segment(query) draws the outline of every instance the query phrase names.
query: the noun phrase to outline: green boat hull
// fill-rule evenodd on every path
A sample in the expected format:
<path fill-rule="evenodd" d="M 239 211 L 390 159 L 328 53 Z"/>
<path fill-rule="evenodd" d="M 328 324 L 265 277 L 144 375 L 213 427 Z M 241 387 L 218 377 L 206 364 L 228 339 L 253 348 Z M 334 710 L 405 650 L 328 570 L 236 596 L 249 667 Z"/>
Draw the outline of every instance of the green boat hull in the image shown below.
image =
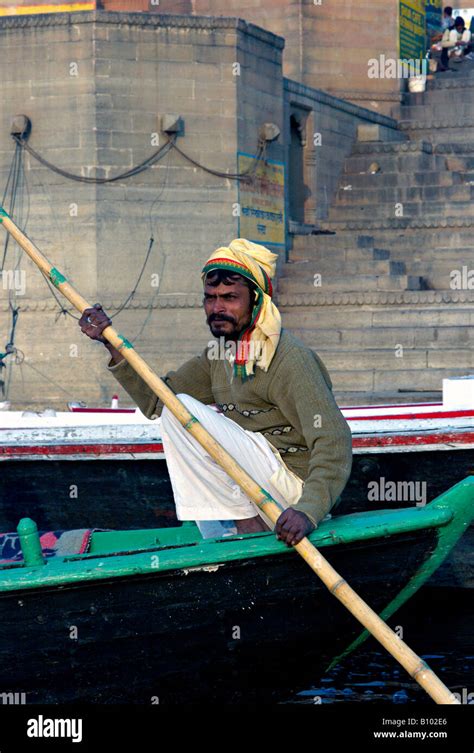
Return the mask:
<path fill-rule="evenodd" d="M 298 555 L 269 533 L 202 541 L 194 524 L 177 528 L 96 533 L 89 554 L 54 558 L 37 567 L 18 565 L 0 568 L 0 669 L 10 692 L 25 693 L 27 703 L 88 702 L 93 703 L 135 702 L 140 703 L 260 702 L 314 678 L 335 657 L 357 647 L 365 637 L 358 622 L 334 598 Z M 474 508 L 474 479 L 469 477 L 424 507 L 340 516 L 322 524 L 311 536 L 311 540 L 372 607 L 387 619 L 412 596 L 442 563 L 472 520 Z"/>

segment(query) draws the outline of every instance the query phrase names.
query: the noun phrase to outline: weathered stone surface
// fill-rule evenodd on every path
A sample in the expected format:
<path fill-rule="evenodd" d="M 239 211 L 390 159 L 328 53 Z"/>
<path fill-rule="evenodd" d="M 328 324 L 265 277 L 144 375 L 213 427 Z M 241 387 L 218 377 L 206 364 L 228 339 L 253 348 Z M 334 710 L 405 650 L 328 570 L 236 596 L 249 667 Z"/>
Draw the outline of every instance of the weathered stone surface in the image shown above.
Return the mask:
<path fill-rule="evenodd" d="M 455 111 L 455 97 L 470 95 L 470 84 L 435 86 L 418 99 L 407 97 L 395 113 L 404 119 L 400 130 L 385 114 L 400 98 L 400 82 L 367 79 L 367 61 L 374 54 L 372 29 L 360 31 L 360 22 L 372 20 L 375 6 L 386 12 L 387 0 L 338 4 L 338 22 L 330 18 L 332 0 L 317 7 L 299 0 L 232 1 L 198 0 L 175 16 L 172 3 L 162 0 L 159 13 L 113 13 L 131 9 L 115 0 L 108 13 L 0 19 L 1 59 L 5 106 L 0 114 L 0 174 L 5 182 L 14 149 L 7 132 L 10 116 L 26 110 L 33 121 L 32 146 L 54 163 L 81 176 L 113 177 L 150 156 L 164 140 L 159 128 L 161 114 L 174 111 L 185 119 L 185 136 L 177 142 L 192 159 L 211 169 L 235 172 L 237 150 L 255 155 L 261 122 L 274 122 L 282 136 L 268 147 L 266 157 L 288 163 L 291 108 L 309 113 L 304 131 L 304 229 L 326 219 L 331 205 L 335 236 L 296 236 L 291 254 L 295 258 L 307 256 L 326 280 L 321 290 L 309 289 L 304 272 L 288 265 L 278 291 L 285 326 L 300 328 L 305 341 L 326 356 L 336 390 L 439 389 L 442 376 L 473 367 L 464 330 L 474 324 L 473 291 L 447 289 L 450 266 L 468 262 L 473 221 L 469 170 L 474 171 L 469 107 Z M 146 325 L 136 344 L 161 374 L 202 348 L 209 337 L 201 307 L 200 269 L 209 252 L 238 234 L 238 222 L 232 211 L 238 199 L 238 183 L 202 171 L 173 150 L 152 168 L 129 179 L 101 185 L 70 182 L 26 157 L 32 199 L 28 233 L 92 302 L 99 300 L 113 313 L 134 288 L 152 236 L 154 245 L 137 293 L 116 322 L 131 339 Z M 10 396 L 16 404 L 59 405 L 71 398 L 107 402 L 116 386 L 97 359 L 100 348 L 81 337 L 75 321 L 62 315 L 33 265 L 24 260 L 27 282 L 18 329 L 18 345 L 45 376 L 24 367 L 26 395 L 15 378 Z M 386 23 L 378 34 L 390 55 L 395 29 Z M 0 331 L 10 329 L 6 295 L 0 305 Z M 253 20 L 286 37 L 285 63 L 282 69 L 283 39 L 248 22 Z M 395 218 L 384 204 L 404 203 L 404 218 Z M 394 360 L 393 348 L 398 342 L 406 350 L 403 359 Z M 351 102 L 335 98 L 320 88 L 348 96 Z M 368 175 L 367 166 L 376 161 L 381 170 Z M 70 344 L 79 344 L 79 356 L 70 357 Z M 369 140 L 353 146 L 358 131 Z M 223 17 L 233 11 L 247 20 Z M 299 81 L 283 79 L 289 70 Z M 326 45 L 337 34 L 340 45 Z M 374 113 L 356 105 L 366 101 Z M 151 283 L 159 275 L 159 290 Z M 68 397 L 56 385 L 65 385 Z"/>
<path fill-rule="evenodd" d="M 268 30 L 285 37 L 284 74 L 314 88 L 326 90 L 384 114 L 389 114 L 393 103 L 399 101 L 401 86 L 405 89 L 405 82 L 397 79 L 372 79 L 368 77 L 368 61 L 372 58 L 378 58 L 382 49 L 386 58 L 398 58 L 398 0 L 367 0 L 355 3 L 342 3 L 337 0 L 326 0 L 318 4 L 299 0 L 195 0 L 189 13 L 208 15 L 237 15 Z M 172 0 L 161 0 L 160 13 L 180 13 L 173 6 Z M 373 20 L 380 11 L 384 17 L 384 24 L 377 26 L 377 35 L 373 34 Z M 106 6 L 113 0 L 105 0 Z"/>
<path fill-rule="evenodd" d="M 113 177 L 151 155 L 165 139 L 159 132 L 160 113 L 176 112 L 185 118 L 185 135 L 178 143 L 191 158 L 217 170 L 236 172 L 236 151 L 256 152 L 259 126 L 264 119 L 283 128 L 281 41 L 273 35 L 235 19 L 181 19 L 143 14 L 126 16 L 99 12 L 74 16 L 59 15 L 0 19 L 2 79 L 8 87 L 8 105 L 0 114 L 0 176 L 5 181 L 14 149 L 8 133 L 10 116 L 26 110 L 33 124 L 30 144 L 50 162 L 81 176 Z M 142 302 L 139 308 L 131 306 L 121 314 L 120 328 L 132 335 L 149 319 L 140 342 L 147 353 L 161 348 L 161 369 L 177 366 L 188 355 L 200 349 L 199 338 L 208 335 L 200 304 L 194 303 L 186 320 L 182 315 L 193 295 L 201 298 L 200 269 L 211 251 L 239 234 L 232 208 L 238 200 L 238 183 L 204 173 L 172 150 L 157 166 L 126 181 L 102 185 L 87 185 L 67 180 L 26 156 L 31 199 L 28 233 L 91 302 L 115 299 L 115 308 L 128 296 L 138 277 L 152 233 L 156 240 L 137 295 Z M 42 363 L 43 378 L 24 367 L 24 383 L 15 370 L 9 397 L 16 403 L 64 405 L 65 395 L 57 385 L 64 385 L 69 397 L 102 403 L 117 386 L 97 362 L 98 349 L 79 334 L 76 322 L 63 316 L 54 324 L 58 304 L 46 296 L 41 274 L 25 259 L 28 281 L 18 328 L 18 343 L 32 363 Z M 236 77 L 232 75 L 232 64 L 238 60 L 248 74 L 239 112 Z M 158 293 L 151 283 L 152 275 L 159 277 L 159 292 L 164 304 L 149 318 L 149 308 Z M 80 359 L 67 357 L 70 342 L 81 342 Z M 9 328 L 9 308 L 0 310 L 0 327 L 6 333 Z M 30 56 L 17 55 L 19 33 Z M 70 75 L 70 63 L 77 63 L 76 75 Z M 245 127 L 238 129 L 238 117 L 246 119 Z M 39 307 L 30 311 L 27 306 L 36 302 Z"/>

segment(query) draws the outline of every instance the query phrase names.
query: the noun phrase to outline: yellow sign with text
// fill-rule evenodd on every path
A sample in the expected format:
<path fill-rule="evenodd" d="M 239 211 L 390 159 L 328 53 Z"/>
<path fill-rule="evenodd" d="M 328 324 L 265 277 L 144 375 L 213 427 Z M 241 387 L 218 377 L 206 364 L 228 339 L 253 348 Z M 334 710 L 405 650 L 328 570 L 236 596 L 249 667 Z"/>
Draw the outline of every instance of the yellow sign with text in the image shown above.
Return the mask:
<path fill-rule="evenodd" d="M 285 178 L 284 163 L 268 160 L 261 160 L 255 163 L 255 157 L 244 153 L 238 153 L 237 158 L 239 174 L 249 172 L 249 179 L 239 181 L 239 236 L 258 243 L 285 246 Z"/>
<path fill-rule="evenodd" d="M 416 60 L 424 57 L 426 50 L 426 44 L 425 40 L 426 30 L 426 7 L 425 0 L 400 0 L 399 5 L 399 56 L 401 60 Z"/>

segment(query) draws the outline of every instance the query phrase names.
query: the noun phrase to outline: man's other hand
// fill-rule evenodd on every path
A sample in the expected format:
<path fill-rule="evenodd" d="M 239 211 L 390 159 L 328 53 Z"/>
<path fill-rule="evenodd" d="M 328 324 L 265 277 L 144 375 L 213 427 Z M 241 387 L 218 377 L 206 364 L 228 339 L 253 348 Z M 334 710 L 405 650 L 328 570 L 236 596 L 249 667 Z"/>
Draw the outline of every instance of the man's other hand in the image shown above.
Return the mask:
<path fill-rule="evenodd" d="M 285 542 L 289 546 L 294 546 L 299 543 L 303 538 L 311 533 L 315 528 L 314 524 L 305 513 L 289 508 L 281 514 L 276 523 L 275 530 L 278 539 Z"/>

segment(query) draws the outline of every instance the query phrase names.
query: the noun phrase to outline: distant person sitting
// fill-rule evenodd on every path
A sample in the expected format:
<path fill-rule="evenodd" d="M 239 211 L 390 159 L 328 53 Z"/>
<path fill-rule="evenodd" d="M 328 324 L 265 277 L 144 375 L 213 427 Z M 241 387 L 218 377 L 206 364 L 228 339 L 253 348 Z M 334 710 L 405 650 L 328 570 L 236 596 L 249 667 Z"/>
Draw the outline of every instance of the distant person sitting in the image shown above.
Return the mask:
<path fill-rule="evenodd" d="M 462 17 L 458 16 L 455 20 L 453 29 L 446 29 L 443 35 L 441 43 L 442 49 L 438 71 L 445 71 L 449 70 L 449 64 L 450 60 L 457 62 L 461 62 L 465 55 L 469 54 L 472 50 L 471 39 L 471 32 L 465 28 L 465 23 Z"/>

